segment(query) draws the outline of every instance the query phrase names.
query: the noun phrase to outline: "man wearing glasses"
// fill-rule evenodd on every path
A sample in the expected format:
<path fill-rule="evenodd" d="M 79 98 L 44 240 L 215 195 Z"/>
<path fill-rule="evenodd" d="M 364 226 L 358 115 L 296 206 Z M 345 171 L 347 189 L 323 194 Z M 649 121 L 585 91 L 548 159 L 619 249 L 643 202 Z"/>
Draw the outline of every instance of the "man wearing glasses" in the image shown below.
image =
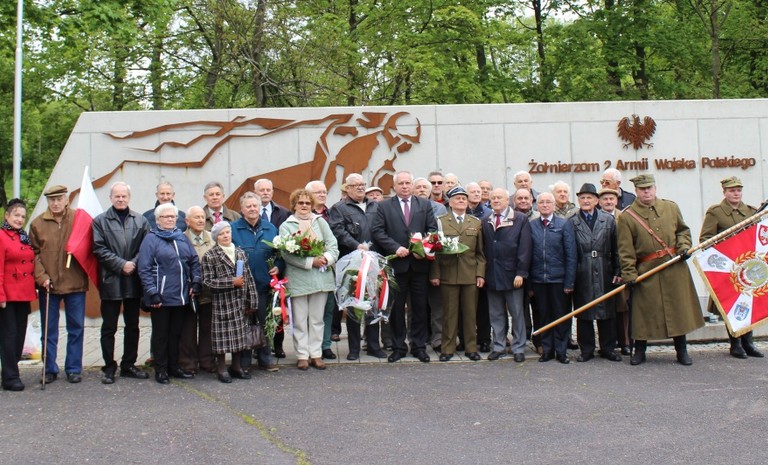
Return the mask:
<path fill-rule="evenodd" d="M 431 185 L 431 200 L 444 204 L 446 200 L 444 194 L 443 186 L 444 180 L 442 173 L 438 171 L 434 171 L 429 174 L 427 178 Z"/>
<path fill-rule="evenodd" d="M 620 188 L 621 180 L 621 173 L 616 169 L 610 168 L 605 170 L 600 181 L 601 189 L 611 189 L 616 191 L 619 193 L 617 209 L 622 210 L 632 204 L 636 198 L 635 195 Z"/>

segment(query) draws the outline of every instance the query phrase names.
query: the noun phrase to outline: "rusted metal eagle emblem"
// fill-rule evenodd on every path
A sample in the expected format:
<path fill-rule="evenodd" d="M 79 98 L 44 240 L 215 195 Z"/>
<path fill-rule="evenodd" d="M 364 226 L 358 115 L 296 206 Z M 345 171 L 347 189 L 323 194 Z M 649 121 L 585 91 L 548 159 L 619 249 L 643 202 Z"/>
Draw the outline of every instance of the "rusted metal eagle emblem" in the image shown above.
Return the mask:
<path fill-rule="evenodd" d="M 656 131 L 656 123 L 651 117 L 646 116 L 641 120 L 638 115 L 634 114 L 630 117 L 625 117 L 620 120 L 617 126 L 617 132 L 620 139 L 626 142 L 622 148 L 627 148 L 631 145 L 635 150 L 642 149 L 644 145 L 648 149 L 654 145 L 648 142 Z"/>

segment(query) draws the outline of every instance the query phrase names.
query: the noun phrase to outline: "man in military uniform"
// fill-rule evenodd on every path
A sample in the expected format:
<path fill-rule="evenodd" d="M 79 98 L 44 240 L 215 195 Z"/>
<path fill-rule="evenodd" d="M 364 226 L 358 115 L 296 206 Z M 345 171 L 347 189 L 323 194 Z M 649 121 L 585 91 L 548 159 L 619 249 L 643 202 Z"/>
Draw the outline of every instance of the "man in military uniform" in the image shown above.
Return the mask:
<path fill-rule="evenodd" d="M 698 241 L 702 242 L 748 218 L 756 213 L 756 209 L 742 202 L 742 193 L 743 183 L 736 177 L 729 177 L 721 181 L 724 197 L 722 202 L 709 208 L 706 213 Z M 729 334 L 730 344 L 730 354 L 737 358 L 757 357 L 761 358 L 765 356 L 757 349 L 752 340 L 752 333 L 751 331 L 739 337 L 734 337 Z M 708 307 L 709 313 L 719 314 L 714 301 L 710 298 Z"/>
<path fill-rule="evenodd" d="M 691 365 L 692 361 L 687 352 L 686 334 L 704 325 L 703 319 L 690 272 L 684 261 L 689 258 L 688 251 L 691 246 L 690 228 L 685 224 L 677 204 L 671 201 L 657 198 L 654 175 L 643 174 L 629 180 L 635 185 L 637 199 L 617 218 L 619 251 L 622 278 L 632 289 L 632 335 L 635 340 L 635 352 L 631 359 L 631 365 L 638 365 L 646 361 L 647 340 L 673 338 L 678 362 L 683 365 Z M 674 257 L 679 254 L 684 259 L 636 284 L 638 276 Z"/>

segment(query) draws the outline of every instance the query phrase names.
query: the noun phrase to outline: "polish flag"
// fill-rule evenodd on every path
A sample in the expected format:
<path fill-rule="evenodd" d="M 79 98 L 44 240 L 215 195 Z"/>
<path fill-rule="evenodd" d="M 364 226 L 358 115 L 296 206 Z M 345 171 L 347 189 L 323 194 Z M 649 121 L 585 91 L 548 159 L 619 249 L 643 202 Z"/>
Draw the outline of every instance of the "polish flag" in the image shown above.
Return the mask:
<path fill-rule="evenodd" d="M 104 212 L 94 190 L 88 173 L 88 169 L 86 165 L 79 194 L 78 205 L 76 212 L 72 231 L 65 247 L 66 252 L 74 257 L 85 271 L 93 283 L 98 287 L 98 262 L 92 251 L 93 243 L 92 223 L 94 218 Z"/>
<path fill-rule="evenodd" d="M 695 263 L 703 278 L 713 300 L 720 311 L 731 335 L 737 337 L 750 331 L 758 325 L 768 322 L 768 218 L 744 229 L 736 235 L 718 243 L 695 256 Z"/>

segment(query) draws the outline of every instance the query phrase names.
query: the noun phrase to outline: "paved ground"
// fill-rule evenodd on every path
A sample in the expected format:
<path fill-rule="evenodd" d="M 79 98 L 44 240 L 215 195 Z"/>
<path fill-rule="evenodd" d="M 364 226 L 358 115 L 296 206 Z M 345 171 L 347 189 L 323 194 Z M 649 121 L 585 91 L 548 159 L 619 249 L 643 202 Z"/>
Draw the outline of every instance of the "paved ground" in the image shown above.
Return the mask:
<path fill-rule="evenodd" d="M 58 380 L 42 392 L 37 384 L 39 366 L 23 367 L 23 379 L 29 388 L 21 393 L 0 392 L 0 428 L 3 438 L 0 455 L 13 464 L 65 463 L 143 463 L 372 464 L 618 463 L 625 464 L 672 463 L 765 463 L 764 429 L 768 423 L 767 359 L 737 360 L 727 355 L 723 343 L 691 346 L 694 365 L 686 368 L 674 363 L 674 352 L 664 345 L 652 348 L 647 363 L 638 367 L 598 359 L 585 363 L 538 363 L 530 350 L 527 362 L 518 365 L 510 360 L 421 364 L 410 357 L 399 363 L 338 363 L 323 371 L 299 372 L 288 361 L 278 374 L 256 373 L 253 379 L 224 385 L 208 374 L 162 386 L 151 380 L 118 379 L 113 386 L 102 386 L 97 366 L 87 369 L 83 383 L 74 385 Z M 89 327 L 88 339 L 98 341 L 98 329 Z"/>

